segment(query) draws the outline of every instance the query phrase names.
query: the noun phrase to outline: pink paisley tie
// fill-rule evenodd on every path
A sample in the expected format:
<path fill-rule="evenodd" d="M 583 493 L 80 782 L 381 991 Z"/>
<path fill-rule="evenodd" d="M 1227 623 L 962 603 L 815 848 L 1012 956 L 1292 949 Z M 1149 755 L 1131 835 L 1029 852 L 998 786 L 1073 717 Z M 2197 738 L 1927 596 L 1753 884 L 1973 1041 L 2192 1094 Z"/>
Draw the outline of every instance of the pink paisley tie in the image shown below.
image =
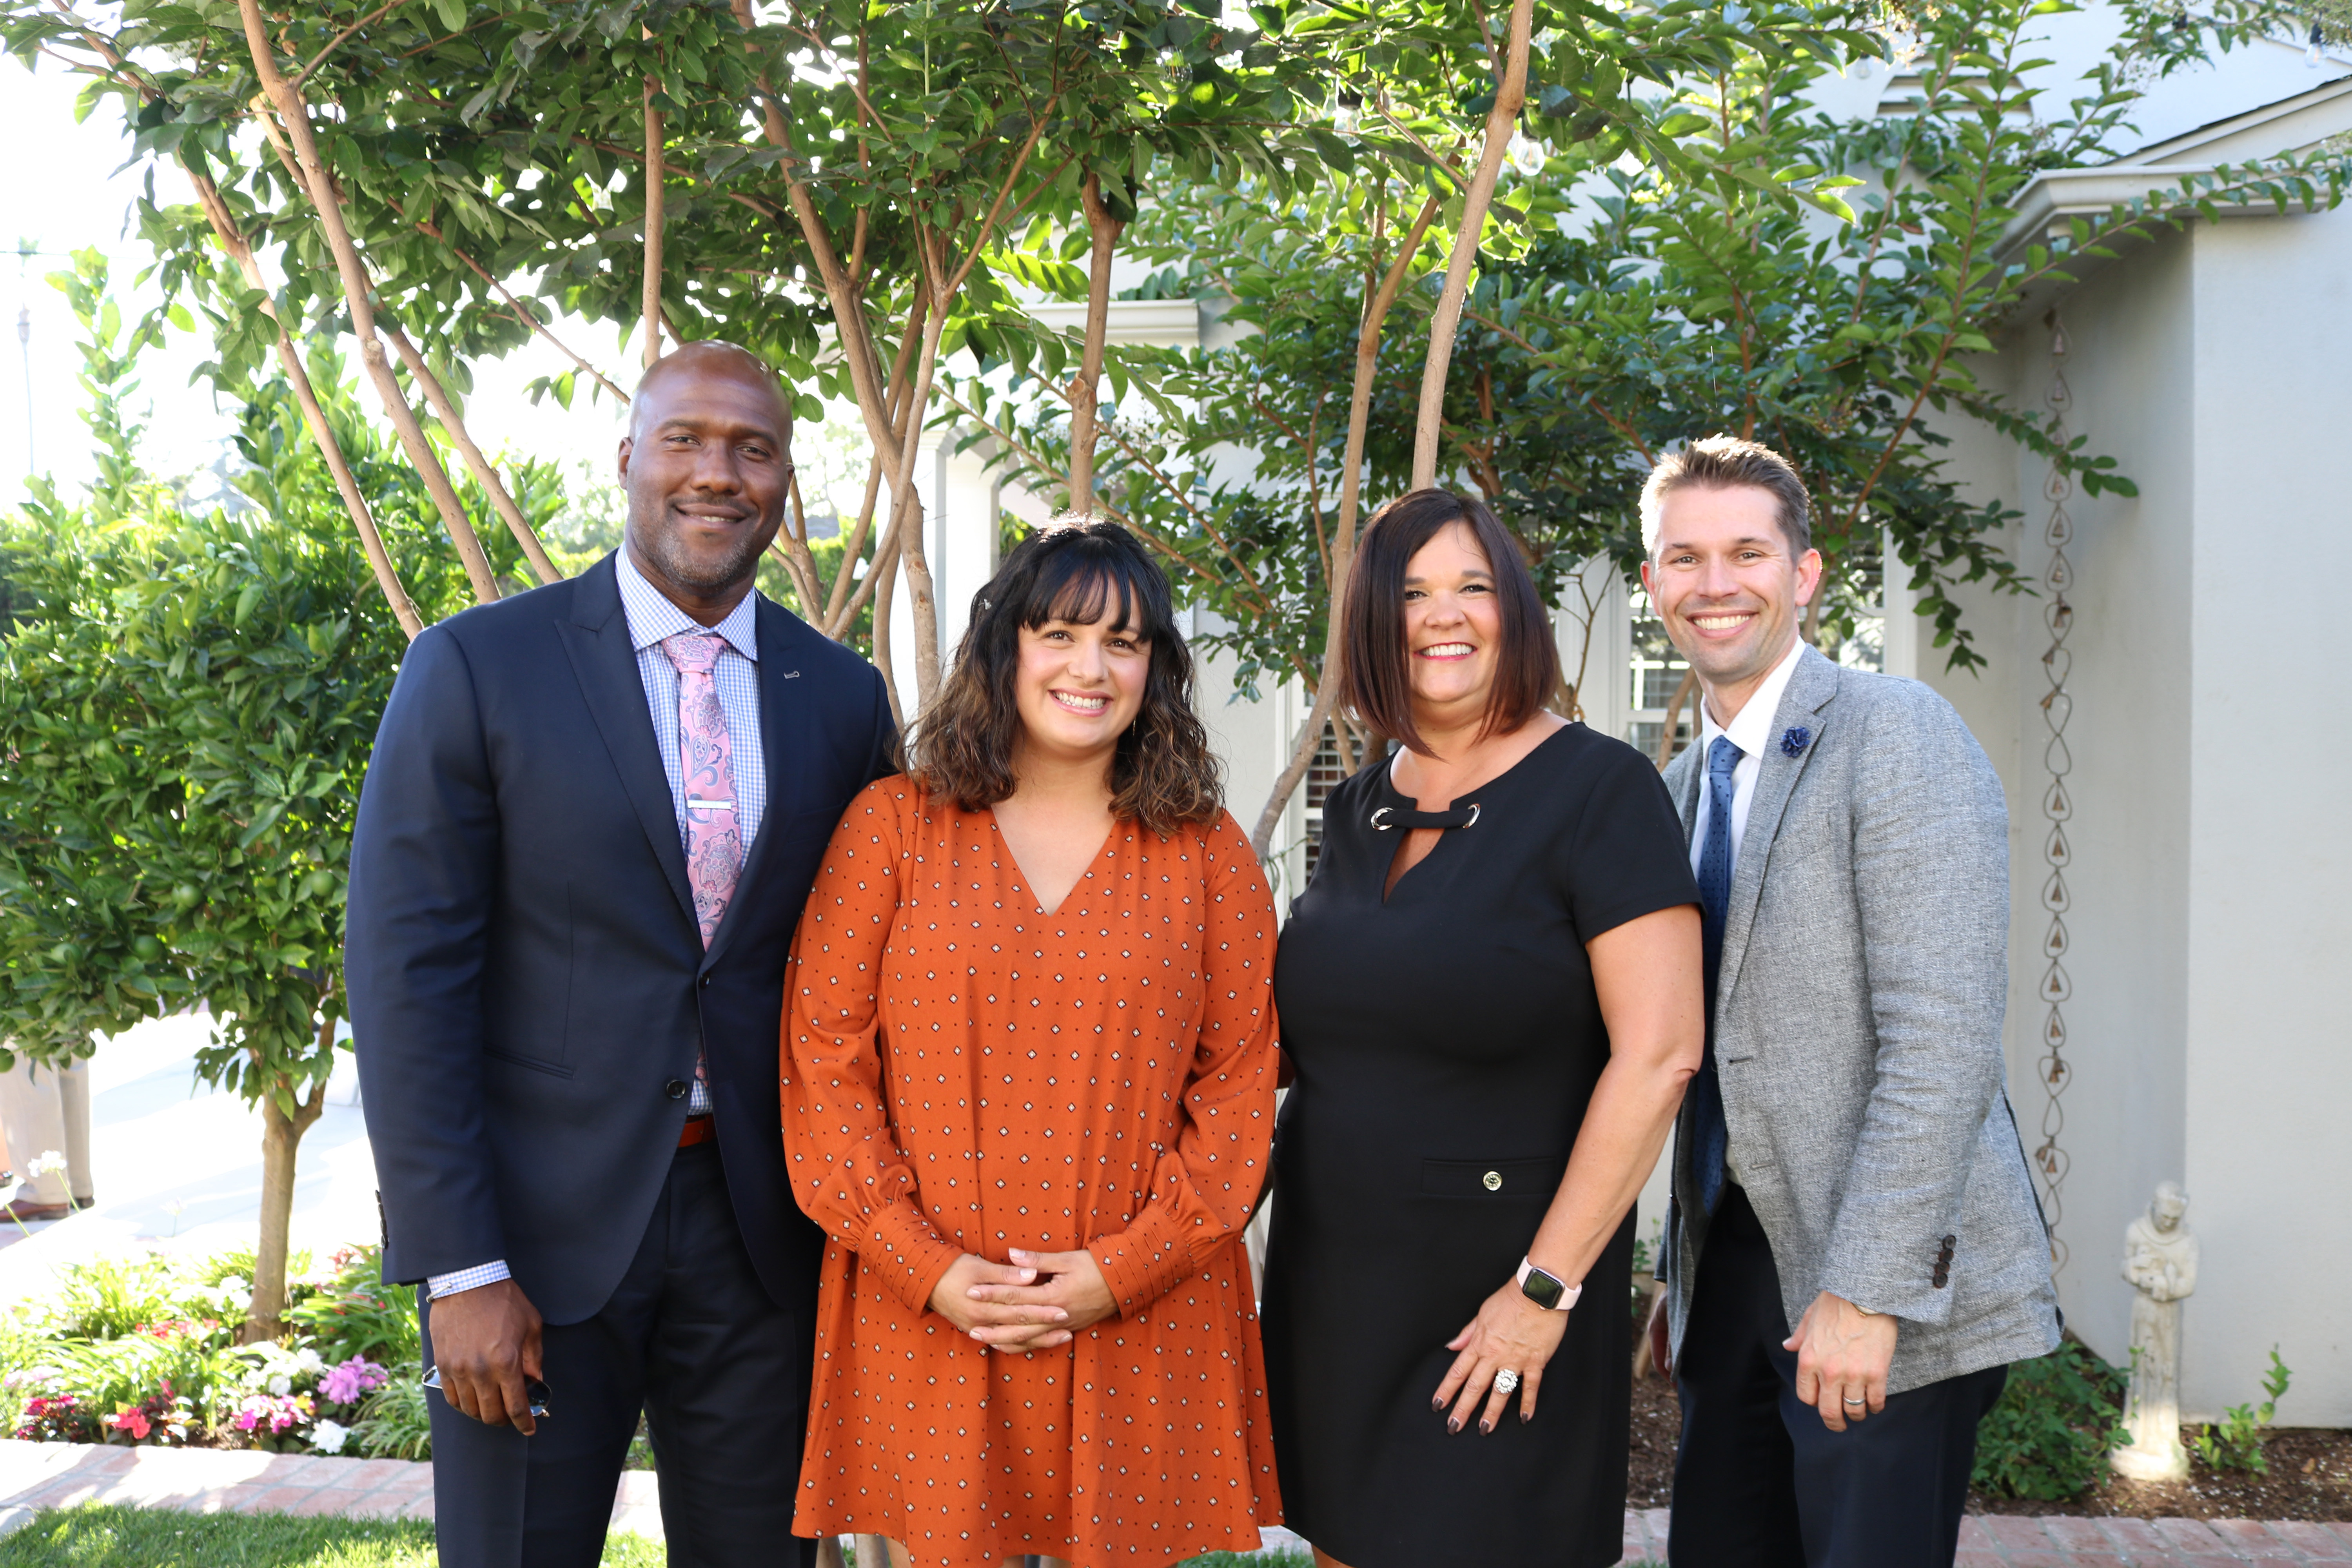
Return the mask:
<path fill-rule="evenodd" d="M 730 736 L 715 686 L 714 668 L 724 640 L 712 633 L 682 633 L 665 639 L 660 646 L 679 674 L 679 722 L 682 792 L 686 805 L 688 875 L 702 942 L 707 950 L 727 911 L 742 863 L 742 846 L 737 817 Z M 707 1064 L 698 1056 L 696 1079 L 707 1084 Z"/>
<path fill-rule="evenodd" d="M 679 674 L 679 720 L 682 789 L 686 803 L 688 873 L 702 941 L 707 948 L 725 916 L 743 860 L 731 761 L 731 741 L 712 674 L 724 640 L 711 633 L 682 633 L 663 640 L 662 648 Z"/>

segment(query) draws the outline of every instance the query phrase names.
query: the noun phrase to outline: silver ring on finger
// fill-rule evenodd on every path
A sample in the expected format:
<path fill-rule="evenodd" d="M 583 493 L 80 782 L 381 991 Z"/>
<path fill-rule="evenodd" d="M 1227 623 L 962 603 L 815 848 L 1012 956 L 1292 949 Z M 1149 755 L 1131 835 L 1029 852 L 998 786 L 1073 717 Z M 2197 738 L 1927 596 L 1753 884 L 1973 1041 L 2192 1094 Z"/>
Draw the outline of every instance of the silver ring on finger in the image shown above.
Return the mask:
<path fill-rule="evenodd" d="M 1521 1375 L 1517 1371 L 1506 1368 L 1497 1371 L 1493 1381 L 1493 1387 L 1496 1392 L 1507 1395 L 1515 1392 L 1520 1384 Z"/>
<path fill-rule="evenodd" d="M 1866 1397 L 1843 1396 L 1843 1404 L 1851 1406 L 1866 1406 L 1867 1403 Z"/>

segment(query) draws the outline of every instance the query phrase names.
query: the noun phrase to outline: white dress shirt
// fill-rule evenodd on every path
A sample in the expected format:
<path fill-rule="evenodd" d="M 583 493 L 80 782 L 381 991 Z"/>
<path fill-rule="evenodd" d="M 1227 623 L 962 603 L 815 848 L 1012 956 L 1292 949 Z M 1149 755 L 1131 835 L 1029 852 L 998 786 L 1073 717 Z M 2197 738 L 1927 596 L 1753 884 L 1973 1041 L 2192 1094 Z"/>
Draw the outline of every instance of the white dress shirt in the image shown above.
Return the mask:
<path fill-rule="evenodd" d="M 677 634 L 714 631 L 725 641 L 713 670 L 714 686 L 728 723 L 740 839 L 747 848 L 754 841 L 765 811 L 767 789 L 761 738 L 756 640 L 756 593 L 748 594 L 717 627 L 704 628 L 665 596 L 635 567 L 625 545 L 614 556 L 617 581 L 638 669 L 674 806 L 681 847 L 688 841 L 678 706 L 680 677 L 660 643 Z M 511 1277 L 502 1259 L 428 1279 L 428 1294 L 437 1298 Z M 711 1108 L 707 1084 L 698 1076 L 691 1083 L 688 1115 L 709 1115 Z"/>
<path fill-rule="evenodd" d="M 1736 870 L 1741 843 L 1765 748 L 1773 742 L 1772 726 L 1782 696 L 1806 645 L 1800 637 L 1748 700 L 1727 727 L 1718 724 L 1702 695 L 1699 772 L 1701 780 L 1689 850 L 1694 873 L 1699 867 L 1712 810 L 1712 792 L 1706 783 L 1706 755 L 1717 736 L 1727 736 L 1742 754 L 1734 770 L 1729 842 L 1732 872 Z"/>

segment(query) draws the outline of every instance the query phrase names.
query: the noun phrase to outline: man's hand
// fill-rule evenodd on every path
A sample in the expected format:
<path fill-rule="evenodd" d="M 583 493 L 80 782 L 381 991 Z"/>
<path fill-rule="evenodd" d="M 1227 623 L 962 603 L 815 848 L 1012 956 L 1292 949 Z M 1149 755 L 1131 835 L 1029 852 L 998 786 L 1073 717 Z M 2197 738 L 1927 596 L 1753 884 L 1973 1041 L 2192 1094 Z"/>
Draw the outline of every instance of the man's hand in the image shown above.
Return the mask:
<path fill-rule="evenodd" d="M 527 1436 L 536 1431 L 523 1379 L 544 1377 L 541 1357 L 542 1318 L 511 1278 L 436 1299 L 429 1303 L 429 1323 L 436 1364 L 441 1373 L 443 1397 L 462 1414 L 489 1426 L 512 1425 Z"/>
<path fill-rule="evenodd" d="M 1890 1315 L 1864 1313 L 1852 1303 L 1825 1290 L 1808 1307 L 1798 1328 L 1782 1347 L 1799 1352 L 1796 1390 L 1800 1402 L 1817 1406 L 1829 1431 L 1844 1432 L 1848 1421 L 1858 1422 L 1885 1408 L 1886 1378 L 1897 1341 L 1897 1320 Z"/>
<path fill-rule="evenodd" d="M 1654 1291 L 1652 1305 L 1646 1328 L 1654 1366 L 1671 1390 L 1675 1387 L 1670 1321 L 1665 1289 L 1662 1288 Z"/>

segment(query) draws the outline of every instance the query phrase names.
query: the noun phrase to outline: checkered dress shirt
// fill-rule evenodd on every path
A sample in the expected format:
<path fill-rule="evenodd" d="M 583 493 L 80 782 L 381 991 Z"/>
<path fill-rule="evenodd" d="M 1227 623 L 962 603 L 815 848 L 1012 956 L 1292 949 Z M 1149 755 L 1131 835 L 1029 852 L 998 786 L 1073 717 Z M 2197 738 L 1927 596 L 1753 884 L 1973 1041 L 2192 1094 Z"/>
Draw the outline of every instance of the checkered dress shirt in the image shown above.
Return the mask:
<path fill-rule="evenodd" d="M 704 628 L 661 594 L 633 564 L 625 546 L 614 557 L 619 591 L 673 804 L 681 848 L 688 836 L 680 740 L 678 672 L 658 645 L 672 635 L 716 630 L 725 643 L 713 671 L 714 683 L 733 743 L 732 770 L 737 796 L 736 814 L 741 841 L 747 847 L 755 841 L 765 810 L 767 788 L 761 730 L 756 638 L 756 594 L 748 595 L 717 627 Z M 511 1277 L 503 1259 L 428 1279 L 429 1295 L 437 1298 Z M 711 1110 L 707 1086 L 698 1077 L 691 1082 L 689 1115 L 708 1115 Z"/>

